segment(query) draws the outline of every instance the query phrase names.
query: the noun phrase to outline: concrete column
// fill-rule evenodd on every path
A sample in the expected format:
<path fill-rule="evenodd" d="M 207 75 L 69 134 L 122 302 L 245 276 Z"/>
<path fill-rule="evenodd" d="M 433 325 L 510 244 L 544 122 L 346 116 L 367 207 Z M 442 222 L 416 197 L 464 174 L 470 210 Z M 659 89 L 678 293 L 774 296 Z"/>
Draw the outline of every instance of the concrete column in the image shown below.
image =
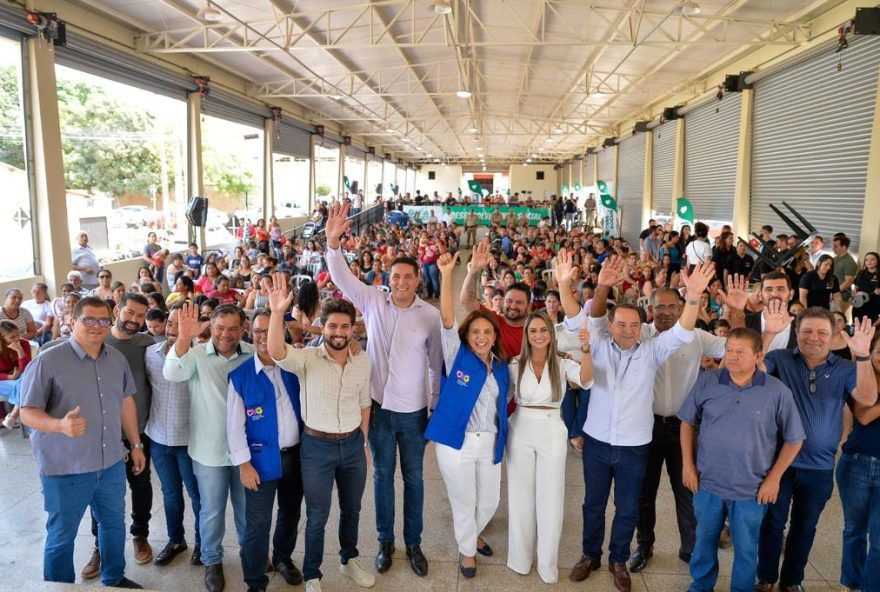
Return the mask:
<path fill-rule="evenodd" d="M 187 102 L 187 162 L 189 190 L 189 196 L 204 196 L 204 190 L 201 137 L 201 95 L 197 92 L 188 93 Z M 188 223 L 189 237 L 199 244 L 200 251 L 205 252 L 206 244 L 205 226 L 198 227 L 198 232 Z M 198 235 L 193 237 L 194 233 Z"/>
<path fill-rule="evenodd" d="M 274 165 L 273 159 L 275 127 L 273 119 L 265 118 L 264 125 L 263 160 L 264 164 L 263 171 L 263 218 L 267 221 L 275 214 L 274 199 L 273 167 Z"/>
<path fill-rule="evenodd" d="M 653 132 L 647 132 L 645 140 L 645 158 L 643 170 L 644 171 L 643 182 L 643 193 L 642 220 L 640 228 L 647 228 L 651 217 L 653 189 L 652 185 L 653 175 Z"/>
<path fill-rule="evenodd" d="M 339 145 L 337 189 L 336 195 L 339 200 L 341 200 L 343 193 L 346 189 L 344 185 L 345 168 L 344 165 L 345 161 L 346 147 L 344 143 Z"/>
<path fill-rule="evenodd" d="M 864 212 L 858 251 L 860 255 L 872 251 L 876 252 L 880 251 L 880 203 L 880 83 L 878 83 L 871 137 L 868 165 L 867 183 L 864 204 Z"/>
<path fill-rule="evenodd" d="M 65 282 L 71 265 L 71 232 L 78 229 L 69 229 L 55 70 L 55 57 L 54 46 L 37 37 L 26 40 L 27 62 L 24 74 L 27 78 L 29 109 L 30 138 L 33 156 L 32 171 L 34 201 L 33 224 L 36 234 L 36 243 L 34 252 L 36 272 L 41 274 L 51 293 L 57 294 L 59 286 Z"/>
<path fill-rule="evenodd" d="M 316 151 L 315 134 L 310 134 L 310 154 L 309 177 L 309 216 L 316 205 L 316 194 L 315 189 L 316 169 L 315 165 L 316 157 Z"/>
<path fill-rule="evenodd" d="M 738 145 L 737 150 L 736 179 L 733 200 L 732 229 L 735 236 L 748 239 L 749 234 L 751 165 L 752 157 L 752 134 L 754 94 L 754 89 L 745 89 L 742 93 L 742 98 Z M 879 135 L 877 131 L 880 127 L 875 114 L 875 136 Z M 880 157 L 880 150 L 877 150 L 877 156 Z M 876 142 L 880 149 L 880 141 Z M 871 180 L 869 175 L 868 184 Z"/>
<path fill-rule="evenodd" d="M 673 189 L 670 197 L 671 201 L 670 210 L 673 214 L 673 227 L 677 228 L 674 221 L 677 216 L 677 198 L 684 195 L 684 174 L 685 142 L 685 121 L 683 117 L 676 121 L 676 134 L 675 155 L 673 175 Z"/>

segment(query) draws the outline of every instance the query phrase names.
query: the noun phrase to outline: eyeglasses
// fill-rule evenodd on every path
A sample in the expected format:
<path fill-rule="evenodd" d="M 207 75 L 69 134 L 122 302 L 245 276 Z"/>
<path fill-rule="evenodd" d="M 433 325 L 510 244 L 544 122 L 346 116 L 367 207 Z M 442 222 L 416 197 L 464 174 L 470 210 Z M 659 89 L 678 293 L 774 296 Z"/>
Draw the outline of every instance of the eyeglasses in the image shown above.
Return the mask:
<path fill-rule="evenodd" d="M 98 275 L 98 278 L 101 279 L 108 279 L 112 277 L 109 275 L 103 274 L 105 275 Z"/>
<path fill-rule="evenodd" d="M 816 375 L 816 371 L 811 371 L 808 378 L 809 380 L 809 390 L 811 394 L 815 394 L 817 392 Z"/>
<path fill-rule="evenodd" d="M 88 327 L 93 328 L 99 326 L 102 328 L 109 328 L 112 324 L 112 319 L 108 318 L 83 317 L 79 319 Z"/>
<path fill-rule="evenodd" d="M 268 329 L 253 329 L 252 332 L 254 336 L 263 335 L 268 333 Z"/>

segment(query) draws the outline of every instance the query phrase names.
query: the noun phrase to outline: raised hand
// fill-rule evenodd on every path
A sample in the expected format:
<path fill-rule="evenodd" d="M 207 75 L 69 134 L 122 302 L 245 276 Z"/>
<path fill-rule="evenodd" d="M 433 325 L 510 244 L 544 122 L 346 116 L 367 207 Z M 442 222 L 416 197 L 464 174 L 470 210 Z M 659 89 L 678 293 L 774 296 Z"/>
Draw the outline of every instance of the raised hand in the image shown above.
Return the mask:
<path fill-rule="evenodd" d="M 290 291 L 283 273 L 277 272 L 272 275 L 272 285 L 269 291 L 269 308 L 272 313 L 283 313 L 291 307 L 293 300 L 293 295 Z"/>
<path fill-rule="evenodd" d="M 787 306 L 779 299 L 773 298 L 766 305 L 764 315 L 764 332 L 770 334 L 775 335 L 780 333 L 786 329 L 791 323 L 792 318 L 788 311 Z"/>
<path fill-rule="evenodd" d="M 490 247 L 488 239 L 485 239 L 473 248 L 471 262 L 471 268 L 475 270 L 483 270 L 488 264 L 490 253 Z"/>
<path fill-rule="evenodd" d="M 598 285 L 612 288 L 623 281 L 626 262 L 624 258 L 616 255 L 608 258 L 603 263 L 598 276 Z"/>
<path fill-rule="evenodd" d="M 870 344 L 875 332 L 875 329 L 869 317 L 865 316 L 854 323 L 855 330 L 854 335 L 850 337 L 846 332 L 842 332 L 842 336 L 853 356 L 866 356 L 870 354 Z"/>
<path fill-rule="evenodd" d="M 178 342 L 190 343 L 195 338 L 199 336 L 210 324 L 209 320 L 203 323 L 199 323 L 199 306 L 193 303 L 184 303 L 178 314 Z"/>
<path fill-rule="evenodd" d="M 80 416 L 80 407 L 78 406 L 70 411 L 60 420 L 59 428 L 62 433 L 69 437 L 74 438 L 82 436 L 86 430 L 86 419 Z"/>
<path fill-rule="evenodd" d="M 695 267 L 692 273 L 688 273 L 686 268 L 682 267 L 680 274 L 680 281 L 686 289 L 688 299 L 698 299 L 708 286 L 711 280 L 715 275 L 715 266 L 714 262 L 706 261 Z"/>
<path fill-rule="evenodd" d="M 336 203 L 331 206 L 325 226 L 325 231 L 328 247 L 335 249 L 340 246 L 340 237 L 347 231 L 351 224 L 351 220 L 347 220 L 349 208 L 349 204 Z"/>
<path fill-rule="evenodd" d="M 590 343 L 590 335 L 587 321 L 585 322 L 578 332 L 578 336 L 580 341 L 582 345 L 586 345 Z"/>
<path fill-rule="evenodd" d="M 438 268 L 442 276 L 446 276 L 453 273 L 460 254 L 457 251 L 454 256 L 447 252 L 442 254 L 437 261 Z"/>
<path fill-rule="evenodd" d="M 731 309 L 741 311 L 745 309 L 749 297 L 748 290 L 748 281 L 745 275 L 735 274 L 727 277 L 727 290 L 725 294 L 725 303 Z"/>
<path fill-rule="evenodd" d="M 558 285 L 562 288 L 565 287 L 570 287 L 573 276 L 572 254 L 565 249 L 561 249 L 557 255 L 556 259 L 556 263 L 554 267 L 554 275 Z"/>

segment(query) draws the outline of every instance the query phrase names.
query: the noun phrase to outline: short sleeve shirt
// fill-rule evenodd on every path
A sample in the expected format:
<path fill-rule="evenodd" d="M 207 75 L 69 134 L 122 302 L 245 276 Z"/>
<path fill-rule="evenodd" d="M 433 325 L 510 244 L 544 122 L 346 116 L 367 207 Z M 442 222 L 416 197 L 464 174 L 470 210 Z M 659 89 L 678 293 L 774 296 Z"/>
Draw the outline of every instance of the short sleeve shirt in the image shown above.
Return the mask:
<path fill-rule="evenodd" d="M 829 273 L 825 279 L 820 278 L 816 271 L 812 271 L 805 274 L 800 280 L 799 287 L 808 291 L 807 296 L 807 307 L 816 306 L 829 309 L 832 295 L 836 293 L 840 292 L 838 279 L 833 273 Z"/>
<path fill-rule="evenodd" d="M 30 311 L 22 306 L 20 307 L 18 316 L 14 319 L 9 318 L 3 308 L 0 308 L 0 320 L 8 320 L 14 323 L 21 333 L 23 335 L 27 333 L 27 325 L 34 322 L 34 319 Z"/>

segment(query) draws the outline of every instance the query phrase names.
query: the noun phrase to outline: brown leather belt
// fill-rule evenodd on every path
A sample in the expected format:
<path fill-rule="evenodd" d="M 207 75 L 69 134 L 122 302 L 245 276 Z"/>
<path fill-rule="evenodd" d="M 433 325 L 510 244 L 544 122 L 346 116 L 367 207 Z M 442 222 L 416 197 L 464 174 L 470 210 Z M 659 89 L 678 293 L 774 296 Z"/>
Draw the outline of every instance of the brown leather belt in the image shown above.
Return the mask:
<path fill-rule="evenodd" d="M 326 440 L 341 440 L 349 437 L 355 434 L 359 429 L 343 433 L 331 433 L 315 430 L 305 425 L 304 429 L 304 433 L 314 437 Z"/>

